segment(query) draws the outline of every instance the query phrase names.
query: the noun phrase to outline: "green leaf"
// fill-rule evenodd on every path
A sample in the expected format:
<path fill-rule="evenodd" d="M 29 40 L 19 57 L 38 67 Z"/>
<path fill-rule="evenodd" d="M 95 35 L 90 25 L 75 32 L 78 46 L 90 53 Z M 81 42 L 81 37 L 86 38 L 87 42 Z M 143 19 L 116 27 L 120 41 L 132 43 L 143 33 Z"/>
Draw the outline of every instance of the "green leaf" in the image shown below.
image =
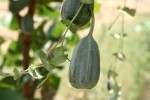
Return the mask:
<path fill-rule="evenodd" d="M 50 78 L 49 76 L 48 82 L 50 85 L 50 87 L 51 85 L 54 90 L 58 90 L 58 88 L 60 84 L 60 77 L 54 74 L 52 74 Z M 60 71 L 59 70 L 59 72 L 60 72 Z"/>
<path fill-rule="evenodd" d="M 67 44 L 72 46 L 76 44 L 77 44 L 77 43 L 79 40 L 79 36 L 76 34 L 72 34 L 71 36 L 66 38 L 67 40 Z"/>
<path fill-rule="evenodd" d="M 28 82 L 32 80 L 32 76 L 30 74 L 26 73 L 24 75 L 23 73 L 17 81 L 17 83 L 19 86 L 23 86 L 26 82 Z"/>
<path fill-rule="evenodd" d="M 13 72 L 14 74 L 14 80 L 18 79 L 21 75 L 21 74 L 17 68 L 14 68 Z"/>
<path fill-rule="evenodd" d="M 0 81 L 0 87 L 14 89 L 16 89 L 17 85 L 16 86 L 16 81 L 15 81 L 13 76 L 7 76 L 3 77 Z"/>
<path fill-rule="evenodd" d="M 113 86 L 113 87 L 115 94 L 118 94 L 121 89 L 121 86 L 118 85 L 118 83 L 115 83 Z"/>
<path fill-rule="evenodd" d="M 125 55 L 121 52 L 117 52 L 119 53 L 114 53 L 113 55 L 120 60 L 123 61 L 126 59 Z"/>
<path fill-rule="evenodd" d="M 24 7 L 28 5 L 29 0 L 9 0 L 9 10 L 13 12 L 13 13 L 17 13 L 23 9 Z"/>
<path fill-rule="evenodd" d="M 126 37 L 128 35 L 125 33 L 122 34 L 118 33 L 114 33 L 116 34 L 111 34 L 113 38 L 114 37 L 116 39 L 120 40 L 121 38 L 122 37 Z M 123 36 L 121 36 L 121 35 L 122 35 Z"/>
<path fill-rule="evenodd" d="M 136 10 L 135 9 L 131 9 L 127 7 L 118 7 L 118 9 L 120 12 L 129 14 L 130 16 L 134 16 L 136 12 Z"/>
<path fill-rule="evenodd" d="M 116 34 L 111 34 L 113 38 L 120 40 L 121 38 L 121 37 L 120 33 L 114 33 Z"/>
<path fill-rule="evenodd" d="M 113 70 L 109 70 L 108 73 L 108 78 L 113 77 L 114 79 L 119 75 Z"/>
<path fill-rule="evenodd" d="M 55 56 L 63 54 L 64 51 L 65 53 L 66 49 L 64 46 L 60 46 L 58 47 L 57 47 L 53 50 L 52 55 L 53 56 Z"/>
<path fill-rule="evenodd" d="M 53 56 L 61 54 L 65 51 L 65 47 L 63 46 L 58 46 L 60 47 L 56 47 L 53 52 Z"/>
<path fill-rule="evenodd" d="M 60 73 L 63 68 L 64 67 L 56 67 L 56 68 L 52 70 L 50 77 L 48 79 L 48 84 L 49 82 L 50 86 L 53 86 L 51 87 L 55 90 L 54 91 L 58 90 L 58 89 L 60 85 L 60 80 L 61 80 L 60 76 L 61 78 Z"/>
<path fill-rule="evenodd" d="M 33 31 L 34 30 L 33 25 L 34 22 L 32 16 L 28 14 L 24 16 L 21 21 L 21 26 L 23 33 L 27 34 Z"/>
<path fill-rule="evenodd" d="M 22 97 L 22 94 L 14 90 L 13 90 L 6 88 L 0 88 L 0 99 L 3 100 L 26 100 L 26 99 Z"/>
<path fill-rule="evenodd" d="M 63 46 L 58 46 L 60 47 L 57 47 L 52 50 L 48 53 L 48 58 L 50 59 L 57 56 L 62 55 L 66 50 L 67 49 Z"/>
<path fill-rule="evenodd" d="M 53 19 L 55 19 L 59 17 L 60 15 L 59 11 L 52 8 L 46 4 L 44 4 L 38 3 L 36 6 L 36 14 L 40 17 L 48 18 Z M 41 1 L 42 0 L 40 0 L 40 1 Z"/>
<path fill-rule="evenodd" d="M 100 3 L 96 1 L 94 3 L 94 11 L 95 13 L 98 12 L 101 6 L 101 3 Z"/>
<path fill-rule="evenodd" d="M 6 27 L 7 28 L 11 29 L 12 30 L 18 30 L 19 29 L 19 25 L 16 15 L 12 14 L 14 13 L 8 12 L 1 20 L 2 25 Z"/>
<path fill-rule="evenodd" d="M 123 37 L 126 37 L 128 35 L 125 33 L 123 33 Z"/>
<path fill-rule="evenodd" d="M 47 57 L 45 53 L 41 50 L 40 49 L 37 53 L 37 54 L 40 58 L 43 64 L 45 69 L 49 71 L 51 71 L 53 66 L 49 64 L 48 60 L 47 62 Z"/>
<path fill-rule="evenodd" d="M 1 37 L 0 38 L 0 46 L 3 42 L 4 43 L 5 40 Z"/>
<path fill-rule="evenodd" d="M 54 56 L 54 57 L 50 59 L 50 63 L 55 64 L 53 65 L 58 65 L 66 61 L 68 56 L 67 54 L 60 54 L 62 55 Z"/>
<path fill-rule="evenodd" d="M 93 0 L 79 0 L 83 3 L 90 4 L 94 2 Z"/>
<path fill-rule="evenodd" d="M 39 79 L 43 78 L 43 77 L 38 70 L 37 68 L 36 70 L 36 65 L 33 65 L 33 64 L 29 66 L 28 71 L 31 76 L 37 79 Z"/>
<path fill-rule="evenodd" d="M 60 21 L 62 22 L 62 23 L 68 27 L 71 26 L 70 27 L 71 28 L 69 28 L 72 33 L 76 33 L 76 32 L 78 28 L 78 26 L 77 25 L 73 23 L 71 24 L 71 22 L 71 20 L 65 19 Z M 69 25 L 72 24 L 70 25 L 72 26 Z"/>

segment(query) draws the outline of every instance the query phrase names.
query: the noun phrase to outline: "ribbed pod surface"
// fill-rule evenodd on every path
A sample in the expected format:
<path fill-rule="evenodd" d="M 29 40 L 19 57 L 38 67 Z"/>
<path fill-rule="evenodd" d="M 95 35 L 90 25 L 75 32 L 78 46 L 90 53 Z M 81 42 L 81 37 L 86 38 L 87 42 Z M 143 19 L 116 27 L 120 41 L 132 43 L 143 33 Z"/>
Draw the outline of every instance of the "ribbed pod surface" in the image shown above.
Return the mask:
<path fill-rule="evenodd" d="M 98 46 L 96 42 L 93 38 L 91 34 L 89 34 L 78 42 L 74 49 L 71 61 L 69 68 L 69 80 L 72 86 L 76 88 L 85 89 L 90 89 L 94 87 L 97 83 L 99 79 L 100 71 L 100 57 L 99 50 Z"/>

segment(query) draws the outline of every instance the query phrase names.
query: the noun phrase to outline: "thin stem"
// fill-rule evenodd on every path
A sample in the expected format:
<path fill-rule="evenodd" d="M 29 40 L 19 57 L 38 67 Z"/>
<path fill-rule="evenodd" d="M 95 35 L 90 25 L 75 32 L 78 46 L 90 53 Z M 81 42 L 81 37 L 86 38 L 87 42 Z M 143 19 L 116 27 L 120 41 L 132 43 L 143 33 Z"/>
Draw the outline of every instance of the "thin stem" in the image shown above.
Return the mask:
<path fill-rule="evenodd" d="M 122 15 L 122 25 L 121 34 L 121 38 L 119 46 L 121 52 L 122 52 L 124 43 L 124 35 L 123 37 L 124 33 L 124 15 Z"/>
<path fill-rule="evenodd" d="M 123 51 L 124 39 L 124 35 L 123 37 L 124 33 L 124 29 L 125 21 L 124 22 L 125 17 L 123 13 L 122 15 L 122 20 L 121 33 L 121 38 L 119 46 L 120 49 L 119 49 L 122 53 Z M 124 0 L 124 8 L 126 5 L 126 0 Z"/>
<path fill-rule="evenodd" d="M 52 42 L 48 48 L 47 50 L 49 54 L 49 51 L 51 51 L 54 44 L 54 42 Z"/>
<path fill-rule="evenodd" d="M 83 2 L 79 9 L 78 9 L 77 13 L 75 15 L 71 21 L 69 26 L 67 27 L 66 31 L 64 32 L 64 35 L 61 37 L 53 48 L 51 52 L 53 52 L 53 50 L 55 49 L 58 44 L 62 41 L 62 46 L 63 46 L 63 41 L 64 41 L 64 39 L 74 20 L 75 20 L 75 19 L 81 10 L 84 4 Z M 48 56 L 51 56 L 51 54 L 49 50 L 48 53 L 49 55 Z M 50 53 L 50 54 L 49 53 Z"/>
<path fill-rule="evenodd" d="M 92 10 L 92 9 L 91 7 L 92 19 L 92 23 L 90 24 L 92 24 L 90 29 L 89 34 L 92 35 L 94 30 L 95 20 L 94 14 Z"/>
<path fill-rule="evenodd" d="M 28 69 L 27 69 L 23 71 L 22 74 L 24 74 L 28 73 Z"/>
<path fill-rule="evenodd" d="M 116 17 L 108 28 L 109 31 L 120 16 L 122 14 L 119 13 Z"/>
<path fill-rule="evenodd" d="M 121 32 L 123 36 L 124 30 L 124 15 L 122 15 L 122 27 Z"/>
<path fill-rule="evenodd" d="M 72 61 L 68 58 L 66 59 L 70 62 Z"/>
<path fill-rule="evenodd" d="M 47 76 L 37 87 L 37 90 L 39 88 L 46 82 L 50 75 L 50 71 Z"/>
<path fill-rule="evenodd" d="M 123 40 L 124 35 L 123 37 L 124 33 L 124 27 L 125 21 L 124 20 L 124 16 L 122 13 L 122 18 L 121 29 L 121 34 L 120 32 L 121 38 L 119 43 L 118 52 L 123 52 L 124 38 Z M 116 57 L 111 64 L 112 65 L 108 68 L 114 70 L 116 69 L 117 62 L 118 60 Z M 121 14 L 118 14 L 114 21 L 112 23 L 109 27 L 108 30 L 110 30 L 113 25 L 120 16 Z M 126 0 L 124 0 L 124 8 L 126 5 Z"/>
<path fill-rule="evenodd" d="M 79 13 L 82 8 L 84 4 L 83 2 L 82 4 L 73 18 L 70 23 L 70 24 L 66 30 L 62 39 L 62 45 L 63 47 L 64 38 L 66 34 L 70 28 L 73 22 Z"/>

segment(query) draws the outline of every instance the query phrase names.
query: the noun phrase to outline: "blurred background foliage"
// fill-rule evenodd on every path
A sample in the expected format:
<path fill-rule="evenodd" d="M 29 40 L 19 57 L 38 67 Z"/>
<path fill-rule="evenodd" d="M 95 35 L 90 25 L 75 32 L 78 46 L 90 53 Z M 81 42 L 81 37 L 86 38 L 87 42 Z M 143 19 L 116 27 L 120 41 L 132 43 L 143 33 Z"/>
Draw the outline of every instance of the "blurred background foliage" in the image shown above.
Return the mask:
<path fill-rule="evenodd" d="M 39 88 L 37 88 L 42 81 L 46 78 L 45 74 L 48 71 L 42 68 L 38 68 L 38 70 L 43 77 L 44 75 L 44 79 L 40 79 L 32 78 L 32 73 L 34 77 L 35 76 L 40 77 L 39 73 L 34 75 L 31 68 L 31 74 L 23 74 L 18 80 L 14 80 L 15 77 L 19 77 L 15 74 L 20 74 L 20 71 L 24 69 L 22 66 L 23 61 L 23 57 L 22 36 L 26 35 L 26 36 L 30 35 L 32 37 L 31 42 L 29 54 L 30 54 L 30 64 L 39 64 L 40 62 L 39 58 L 36 54 L 37 51 L 41 49 L 46 52 L 51 45 L 55 44 L 59 40 L 63 33 L 66 27 L 61 23 L 60 11 L 62 3 L 62 0 L 36 0 L 36 4 L 35 6 L 34 13 L 28 12 L 29 8 L 27 6 L 31 4 L 29 0 L 1 0 L 0 3 L 0 15 L 1 19 L 0 34 L 0 100 L 26 100 L 27 98 L 31 100 L 117 100 L 115 99 L 111 98 L 111 92 L 107 90 L 107 73 L 111 64 L 114 60 L 114 56 L 112 54 L 117 50 L 118 46 L 118 40 L 112 37 L 112 34 L 120 33 L 121 19 L 119 18 L 108 32 L 108 28 L 118 13 L 117 8 L 118 6 L 123 5 L 123 0 L 119 1 L 111 0 L 96 0 L 94 9 L 96 18 L 96 22 L 95 26 L 94 37 L 98 43 L 100 48 L 101 56 L 101 75 L 98 85 L 94 89 L 88 90 L 81 90 L 75 89 L 70 86 L 68 79 L 68 69 L 69 61 L 59 65 L 52 71 L 50 76 L 46 82 Z M 150 6 L 149 0 L 127 0 L 127 5 L 131 8 L 135 8 L 137 13 L 133 18 L 125 14 L 125 28 L 124 30 L 127 35 L 124 42 L 124 51 L 126 58 L 126 60 L 122 62 L 118 62 L 116 65 L 116 71 L 119 75 L 117 78 L 120 85 L 121 83 L 121 96 L 118 100 L 149 100 L 150 96 L 150 29 L 150 11 L 146 9 Z M 80 38 L 84 37 L 88 32 L 89 29 L 88 26 L 80 30 L 75 33 L 68 32 L 65 41 L 66 52 L 68 53 L 68 58 L 71 58 L 73 48 Z M 30 98 L 26 97 L 23 92 L 25 83 L 30 81 L 32 85 L 29 91 L 32 95 Z M 14 68 L 18 68 L 15 71 Z"/>

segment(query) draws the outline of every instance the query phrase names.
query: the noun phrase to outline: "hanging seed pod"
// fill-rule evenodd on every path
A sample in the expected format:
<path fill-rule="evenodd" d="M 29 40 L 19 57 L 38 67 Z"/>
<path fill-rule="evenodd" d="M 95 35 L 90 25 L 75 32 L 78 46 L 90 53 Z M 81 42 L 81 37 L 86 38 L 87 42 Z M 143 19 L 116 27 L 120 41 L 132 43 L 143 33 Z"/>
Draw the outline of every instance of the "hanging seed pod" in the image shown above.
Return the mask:
<path fill-rule="evenodd" d="M 100 62 L 99 51 L 98 46 L 96 42 L 93 38 L 91 34 L 89 34 L 89 35 L 80 40 L 76 46 L 75 47 L 71 61 L 69 68 L 69 80 L 72 86 L 76 88 L 80 88 L 85 89 L 83 88 L 89 89 L 93 88 L 97 83 L 99 79 L 100 71 Z"/>
<path fill-rule="evenodd" d="M 92 36 L 94 28 L 95 18 L 94 20 L 94 15 L 92 7 L 91 8 L 90 10 L 92 15 L 92 22 L 89 34 L 78 42 L 74 49 L 71 61 L 69 68 L 69 80 L 72 86 L 76 88 L 83 89 L 90 89 L 94 87 L 97 83 L 99 79 L 100 71 L 100 57 L 99 50 L 98 46 L 96 42 Z"/>
<path fill-rule="evenodd" d="M 67 26 L 69 26 L 70 23 L 73 18 L 79 9 L 82 4 L 80 1 L 81 0 L 65 0 L 63 4 L 61 12 L 62 22 Z M 89 22 L 91 18 L 91 6 L 93 11 L 94 7 L 94 3 L 90 3 L 92 4 L 84 4 L 79 13 L 76 17 L 74 21 L 73 20 L 73 25 L 77 27 L 79 27 L 83 26 Z"/>

